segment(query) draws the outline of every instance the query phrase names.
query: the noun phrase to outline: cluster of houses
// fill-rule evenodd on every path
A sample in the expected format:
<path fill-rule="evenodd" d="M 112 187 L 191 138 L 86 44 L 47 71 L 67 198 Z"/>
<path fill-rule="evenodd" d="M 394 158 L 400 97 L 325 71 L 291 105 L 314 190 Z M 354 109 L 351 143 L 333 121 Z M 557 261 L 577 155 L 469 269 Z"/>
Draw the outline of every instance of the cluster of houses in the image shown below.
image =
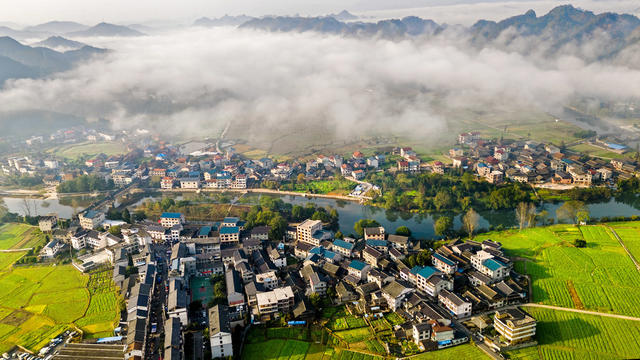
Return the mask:
<path fill-rule="evenodd" d="M 349 158 L 345 159 L 341 156 L 337 155 L 333 156 L 318 155 L 315 159 L 311 160 L 306 163 L 306 175 L 312 177 L 320 178 L 330 176 L 339 171 L 342 176 L 346 177 L 350 177 L 357 180 L 363 179 L 369 171 L 377 171 L 385 162 L 387 157 L 383 154 L 378 154 L 367 157 L 360 151 L 354 151 Z"/>
<path fill-rule="evenodd" d="M 353 313 L 374 315 L 391 311 L 400 315 L 405 323 L 394 327 L 394 337 L 415 342 L 421 350 L 434 350 L 468 341 L 468 334 L 455 326 L 456 322 L 470 319 L 477 313 L 508 309 L 527 300 L 527 280 L 513 271 L 513 263 L 504 255 L 500 242 L 453 241 L 439 247 L 433 252 L 429 263 L 409 267 L 405 258 L 422 250 L 419 243 L 405 236 L 390 234 L 382 227 L 365 228 L 361 239 L 338 238 L 318 220 L 307 220 L 289 226 L 285 239 L 271 239 L 269 227 L 261 226 L 248 229 L 242 219 L 230 217 L 217 222 L 189 223 L 181 213 L 163 213 L 157 222 L 146 220 L 134 224 L 112 223 L 99 212 L 87 211 L 80 216 L 80 225 L 63 230 L 54 228 L 55 216 L 42 217 L 41 226 L 52 231 L 54 239 L 47 247 L 70 246 L 77 250 L 90 250 L 73 263 L 80 271 L 89 271 L 105 261 L 113 265 L 113 279 L 127 301 L 127 359 L 145 355 L 151 325 L 147 316 L 156 286 L 166 287 L 166 303 L 164 325 L 167 342 L 165 346 L 165 358 L 171 358 L 166 352 L 181 353 L 182 332 L 192 321 L 189 306 L 205 281 L 216 275 L 225 282 L 226 296 L 223 302 L 208 308 L 207 317 L 213 357 L 233 356 L 233 328 L 246 326 L 248 322 L 259 323 L 288 314 L 295 320 L 311 319 L 314 313 L 310 300 L 310 295 L 330 296 L 334 303 L 347 305 Z M 535 319 L 531 329 L 521 334 L 513 327 L 522 323 L 530 324 L 515 313 L 506 311 L 501 317 L 496 315 L 494 328 L 508 341 L 515 343 L 530 341 L 535 332 Z M 157 245 L 172 249 L 167 252 L 167 278 L 162 280 Z M 120 236 L 97 230 L 115 225 L 121 226 Z"/>
<path fill-rule="evenodd" d="M 491 183 L 498 184 L 503 182 L 507 179 L 518 182 L 542 184 L 546 183 L 576 186 L 589 186 L 595 183 L 609 183 L 619 178 L 626 179 L 634 176 L 638 165 L 630 160 L 606 160 L 598 158 L 586 158 L 581 154 L 570 154 L 551 144 L 546 144 L 533 141 L 483 140 L 477 132 L 459 134 L 458 139 L 459 146 L 449 150 L 448 156 L 451 160 L 451 165 L 446 165 L 440 161 L 429 163 L 421 163 L 410 148 L 399 149 L 403 159 L 397 161 L 397 170 L 405 172 L 426 171 L 442 174 L 449 170 L 462 168 L 474 172 Z M 626 147 L 615 144 L 600 142 L 618 150 Z"/>

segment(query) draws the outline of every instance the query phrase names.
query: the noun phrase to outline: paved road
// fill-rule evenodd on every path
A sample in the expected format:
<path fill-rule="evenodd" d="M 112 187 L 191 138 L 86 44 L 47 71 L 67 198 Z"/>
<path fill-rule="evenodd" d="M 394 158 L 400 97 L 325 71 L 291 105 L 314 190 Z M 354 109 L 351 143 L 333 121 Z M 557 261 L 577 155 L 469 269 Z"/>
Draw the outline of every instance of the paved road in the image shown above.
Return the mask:
<path fill-rule="evenodd" d="M 524 306 L 542 308 L 551 309 L 553 310 L 564 311 L 580 313 L 592 315 L 608 317 L 626 320 L 636 321 L 640 321 L 640 318 L 623 315 L 607 313 L 569 308 L 547 305 L 531 303 L 528 303 L 521 306 Z"/>
<path fill-rule="evenodd" d="M 635 265 L 637 270 L 640 271 L 640 265 L 638 262 L 628 249 L 622 240 L 617 233 L 612 227 L 608 226 L 607 225 L 608 228 L 614 235 L 617 239 L 620 244 L 626 252 L 629 257 Z"/>

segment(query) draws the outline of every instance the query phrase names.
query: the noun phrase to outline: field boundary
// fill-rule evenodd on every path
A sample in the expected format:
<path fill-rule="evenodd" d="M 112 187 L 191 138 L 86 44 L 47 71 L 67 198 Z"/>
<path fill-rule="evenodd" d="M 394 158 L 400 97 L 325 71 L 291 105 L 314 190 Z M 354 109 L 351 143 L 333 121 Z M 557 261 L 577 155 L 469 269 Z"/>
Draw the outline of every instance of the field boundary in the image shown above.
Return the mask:
<path fill-rule="evenodd" d="M 606 227 L 610 230 L 623 248 L 627 254 L 634 264 L 637 270 L 640 272 L 640 265 L 633 255 L 628 249 L 621 238 L 620 237 L 617 233 L 611 226 L 607 225 Z"/>
<path fill-rule="evenodd" d="M 636 321 L 640 322 L 640 318 L 624 315 L 608 313 L 597 312 L 595 311 L 585 310 L 570 308 L 548 305 L 533 303 L 528 303 L 521 305 L 527 307 L 532 307 L 543 308 L 560 311 L 573 312 L 591 315 L 599 316 L 608 317 L 626 320 Z"/>

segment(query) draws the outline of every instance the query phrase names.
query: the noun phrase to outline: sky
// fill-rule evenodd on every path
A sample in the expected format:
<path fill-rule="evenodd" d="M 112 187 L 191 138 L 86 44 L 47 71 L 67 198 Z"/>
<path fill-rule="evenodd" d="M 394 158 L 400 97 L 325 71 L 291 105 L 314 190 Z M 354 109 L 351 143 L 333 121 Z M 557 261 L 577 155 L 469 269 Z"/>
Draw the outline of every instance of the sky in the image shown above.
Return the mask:
<path fill-rule="evenodd" d="M 542 14 L 555 6 L 567 3 L 567 1 L 547 0 L 513 0 L 509 1 L 475 0 L 229 0 L 108 0 L 55 0 L 22 0 L 18 2 L 5 0 L 0 2 L 0 22 L 4 24 L 29 25 L 55 20 L 75 21 L 88 24 L 92 24 L 104 21 L 123 24 L 139 23 L 154 24 L 188 24 L 201 16 L 216 17 L 227 14 L 234 15 L 244 14 L 256 16 L 269 15 L 319 15 L 339 12 L 344 9 L 357 14 L 379 18 L 415 15 L 433 19 L 437 22 L 468 25 L 481 18 L 494 20 L 522 13 L 530 8 Z M 638 14 L 640 10 L 640 2 L 636 0 L 572 0 L 570 4 L 597 12 L 612 11 Z"/>

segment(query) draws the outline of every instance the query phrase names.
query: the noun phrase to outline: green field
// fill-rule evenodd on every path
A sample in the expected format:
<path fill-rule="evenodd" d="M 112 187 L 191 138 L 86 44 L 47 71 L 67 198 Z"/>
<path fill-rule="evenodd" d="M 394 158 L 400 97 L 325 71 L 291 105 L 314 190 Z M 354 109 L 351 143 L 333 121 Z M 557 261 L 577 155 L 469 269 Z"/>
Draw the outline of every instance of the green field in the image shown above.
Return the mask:
<path fill-rule="evenodd" d="M 24 224 L 15 224 L 11 223 L 0 226 L 0 250 L 15 249 L 26 248 L 42 244 L 44 241 L 44 235 L 36 228 L 32 226 Z"/>
<path fill-rule="evenodd" d="M 60 333 L 71 327 L 79 327 L 84 333 L 85 337 L 99 337 L 111 334 L 119 319 L 119 295 L 111 279 L 111 270 L 99 272 L 89 275 L 82 274 L 71 265 L 10 267 L 24 252 L 16 253 L 0 253 L 0 337 L 0 353 L 6 351 L 17 344 L 34 351 L 39 349 Z M 37 228 L 21 224 L 8 224 L 0 227 L 0 245 L 3 249 L 40 245 L 44 242 L 44 237 Z"/>
<path fill-rule="evenodd" d="M 85 155 L 91 157 L 103 153 L 108 156 L 122 154 L 126 153 L 126 148 L 122 143 L 112 142 L 99 142 L 97 143 L 84 143 L 60 146 L 49 151 L 55 156 L 73 160 Z"/>
<path fill-rule="evenodd" d="M 569 150 L 580 153 L 589 155 L 594 157 L 598 157 L 608 159 L 616 159 L 628 157 L 628 153 L 626 157 L 625 154 L 621 154 L 614 152 L 595 146 L 585 143 L 569 147 Z"/>
<path fill-rule="evenodd" d="M 503 232 L 483 234 L 478 239 L 490 238 L 501 242 L 509 255 L 527 258 L 524 262 L 518 261 L 516 265 L 517 269 L 531 275 L 533 283 L 533 301 L 538 303 L 634 316 L 640 316 L 640 308 L 635 300 L 640 296 L 640 275 L 630 259 L 609 230 L 604 225 L 585 226 L 557 225 L 552 227 L 527 229 L 521 231 L 513 230 Z M 583 239 L 587 241 L 587 248 L 577 248 L 572 245 L 573 239 Z"/>
<path fill-rule="evenodd" d="M 540 345 L 510 352 L 509 354 L 512 359 L 568 360 L 573 359 L 579 360 L 586 359 L 624 359 L 637 358 L 640 353 L 640 322 L 560 311 L 536 308 L 525 308 L 537 321 L 537 339 Z"/>
<path fill-rule="evenodd" d="M 613 223 L 609 224 L 620 237 L 623 241 L 626 246 L 638 262 L 640 259 L 640 222 L 623 222 L 621 223 Z"/>

